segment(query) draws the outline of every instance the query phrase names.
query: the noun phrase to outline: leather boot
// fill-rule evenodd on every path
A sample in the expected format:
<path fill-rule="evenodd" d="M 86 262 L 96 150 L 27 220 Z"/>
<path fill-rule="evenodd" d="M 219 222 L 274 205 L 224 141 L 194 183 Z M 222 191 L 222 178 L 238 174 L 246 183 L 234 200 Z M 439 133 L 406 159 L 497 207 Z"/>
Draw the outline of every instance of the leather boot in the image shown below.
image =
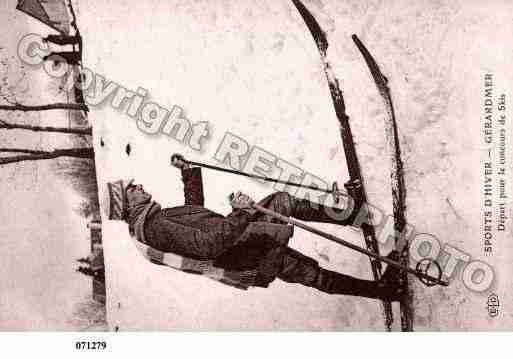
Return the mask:
<path fill-rule="evenodd" d="M 356 203 L 351 210 L 350 208 L 342 209 L 329 207 L 319 204 L 310 202 L 309 200 L 301 199 L 291 196 L 291 203 L 292 217 L 300 220 L 324 223 L 328 223 L 342 225 L 349 225 L 353 224 L 359 212 L 359 207 Z M 350 209 L 351 213 L 349 213 Z"/>
<path fill-rule="evenodd" d="M 314 287 L 319 290 L 330 294 L 334 294 L 358 296 L 377 299 L 381 299 L 395 301 L 400 299 L 400 294 L 399 287 L 395 286 L 385 285 L 380 281 L 372 281 L 359 279 L 339 273 L 320 268 L 319 274 L 315 283 Z"/>

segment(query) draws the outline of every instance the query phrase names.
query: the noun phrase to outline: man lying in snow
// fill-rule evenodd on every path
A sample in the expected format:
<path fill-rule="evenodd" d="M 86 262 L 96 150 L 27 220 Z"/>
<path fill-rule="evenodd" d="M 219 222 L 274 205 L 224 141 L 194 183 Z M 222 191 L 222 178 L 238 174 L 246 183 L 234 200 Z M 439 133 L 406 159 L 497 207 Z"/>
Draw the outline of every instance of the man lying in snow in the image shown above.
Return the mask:
<path fill-rule="evenodd" d="M 251 199 L 243 194 L 231 195 L 233 211 L 226 217 L 203 207 L 204 201 L 201 168 L 190 167 L 180 156 L 174 156 L 172 161 L 174 166 L 181 169 L 184 186 L 185 205 L 171 208 L 162 209 L 140 185 L 119 181 L 109 185 L 110 197 L 110 219 L 121 219 L 127 221 L 131 233 L 139 241 L 159 251 L 173 253 L 189 259 L 212 261 L 216 267 L 234 271 L 256 270 L 255 286 L 267 287 L 276 277 L 290 283 L 299 283 L 326 293 L 358 296 L 395 301 L 401 296 L 400 287 L 397 281 L 397 270 L 389 266 L 379 281 L 363 280 L 321 268 L 317 261 L 300 253 L 287 245 L 293 234 L 292 228 L 252 209 L 238 209 Z M 285 192 L 277 192 L 266 197 L 257 204 L 280 214 L 301 220 L 346 225 L 352 224 L 358 212 L 358 207 L 343 221 L 332 219 L 324 206 L 294 197 Z"/>

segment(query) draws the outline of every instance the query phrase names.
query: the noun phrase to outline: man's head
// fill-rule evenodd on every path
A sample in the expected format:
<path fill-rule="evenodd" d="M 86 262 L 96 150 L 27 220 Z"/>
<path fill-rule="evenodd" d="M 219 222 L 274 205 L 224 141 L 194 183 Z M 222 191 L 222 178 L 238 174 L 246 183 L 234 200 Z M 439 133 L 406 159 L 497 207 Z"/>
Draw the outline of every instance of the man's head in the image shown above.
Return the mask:
<path fill-rule="evenodd" d="M 141 184 L 133 184 L 131 181 L 126 188 L 126 196 L 127 200 L 128 208 L 132 208 L 143 203 L 147 203 L 151 200 L 152 196 L 146 192 Z"/>

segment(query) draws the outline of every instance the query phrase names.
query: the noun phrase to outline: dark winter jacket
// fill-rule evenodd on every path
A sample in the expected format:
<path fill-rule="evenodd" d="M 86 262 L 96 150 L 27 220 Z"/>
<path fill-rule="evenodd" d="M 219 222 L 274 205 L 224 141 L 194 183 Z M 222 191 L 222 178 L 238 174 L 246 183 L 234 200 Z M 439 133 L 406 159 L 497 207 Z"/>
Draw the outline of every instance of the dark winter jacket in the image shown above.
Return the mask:
<path fill-rule="evenodd" d="M 266 222 L 255 222 L 249 213 L 239 210 L 234 211 L 226 217 L 203 207 L 204 200 L 201 171 L 200 167 L 181 171 L 184 185 L 185 205 L 171 208 L 161 209 L 157 203 L 151 202 L 142 208 L 134 209 L 130 216 L 129 223 L 137 235 L 138 240 L 160 251 L 169 252 L 193 259 L 204 260 L 214 260 L 214 266 L 229 270 L 242 271 L 254 269 L 258 270 L 257 285 L 265 287 L 274 279 L 281 266 L 284 249 L 293 233 L 291 226 Z"/>

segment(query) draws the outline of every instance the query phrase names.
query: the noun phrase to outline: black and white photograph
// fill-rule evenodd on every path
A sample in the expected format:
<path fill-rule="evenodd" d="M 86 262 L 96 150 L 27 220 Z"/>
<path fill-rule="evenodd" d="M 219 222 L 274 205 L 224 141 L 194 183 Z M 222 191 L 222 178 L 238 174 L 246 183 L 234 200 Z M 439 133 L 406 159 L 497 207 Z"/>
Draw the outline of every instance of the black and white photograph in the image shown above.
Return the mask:
<path fill-rule="evenodd" d="M 498 0 L 167 0 L 0 0 L 0 332 L 71 332 L 88 333 L 155 332 L 501 332 L 513 330 L 512 130 L 513 68 L 513 2 Z"/>

